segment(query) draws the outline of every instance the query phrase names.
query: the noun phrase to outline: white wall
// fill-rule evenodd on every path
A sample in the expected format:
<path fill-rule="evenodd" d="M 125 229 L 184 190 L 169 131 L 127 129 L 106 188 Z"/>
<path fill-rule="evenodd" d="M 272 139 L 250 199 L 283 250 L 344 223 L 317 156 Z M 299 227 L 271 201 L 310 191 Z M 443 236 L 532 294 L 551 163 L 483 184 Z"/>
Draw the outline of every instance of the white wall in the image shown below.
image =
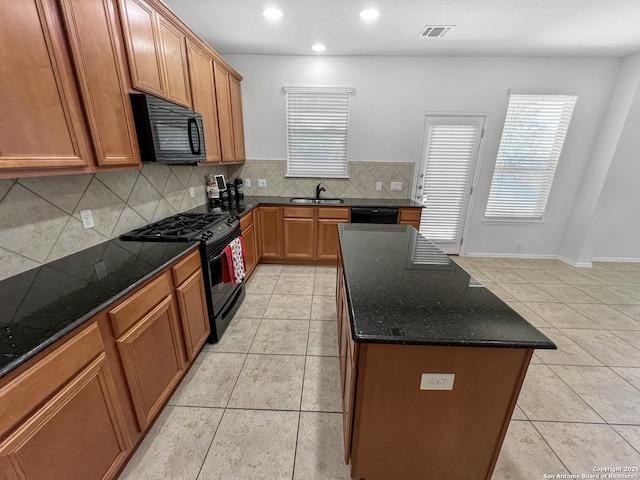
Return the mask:
<path fill-rule="evenodd" d="M 617 150 L 637 90 L 640 77 L 640 53 L 623 59 L 607 108 L 584 174 L 580 180 L 580 189 L 574 201 L 572 210 L 559 251 L 560 256 L 578 265 L 590 265 L 599 239 L 605 242 L 606 232 L 600 233 L 596 212 L 600 198 Z M 616 203 L 627 211 L 633 210 L 632 197 L 627 197 L 625 184 L 618 185 L 615 179 L 612 179 L 609 186 L 609 199 L 599 215 L 615 214 L 610 207 Z M 640 258 L 639 252 L 635 249 L 635 254 L 630 257 L 622 257 L 622 253 L 609 253 L 614 258 Z M 619 172 L 624 178 L 625 172 Z M 622 156 L 618 160 L 626 157 Z"/>
<path fill-rule="evenodd" d="M 558 253 L 570 212 L 617 75 L 620 61 L 616 59 L 558 58 L 357 57 L 227 55 L 226 59 L 243 77 L 243 97 L 247 159 L 286 159 L 285 101 L 282 87 L 286 85 L 320 85 L 353 86 L 357 90 L 352 102 L 348 158 L 359 161 L 417 161 L 419 156 L 423 112 L 486 113 L 485 135 L 465 250 L 469 254 L 516 254 L 516 245 L 522 244 L 522 254 L 554 256 Z M 579 96 L 543 222 L 535 224 L 495 224 L 482 221 L 508 101 L 509 88 L 545 93 L 574 93 Z"/>
<path fill-rule="evenodd" d="M 593 218 L 592 227 L 595 237 L 595 245 L 594 258 L 599 259 L 617 259 L 621 260 L 640 259 L 640 87 L 636 93 L 627 118 Z"/>

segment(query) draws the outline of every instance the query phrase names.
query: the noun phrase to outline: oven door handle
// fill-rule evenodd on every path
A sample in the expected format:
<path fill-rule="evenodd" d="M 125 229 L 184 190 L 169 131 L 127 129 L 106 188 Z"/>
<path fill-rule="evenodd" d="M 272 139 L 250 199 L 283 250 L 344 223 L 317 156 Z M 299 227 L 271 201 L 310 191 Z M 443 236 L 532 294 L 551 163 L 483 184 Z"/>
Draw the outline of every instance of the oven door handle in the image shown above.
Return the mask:
<path fill-rule="evenodd" d="M 208 259 L 209 264 L 213 263 L 217 261 L 223 257 L 224 255 L 224 251 L 218 255 L 210 259 Z"/>

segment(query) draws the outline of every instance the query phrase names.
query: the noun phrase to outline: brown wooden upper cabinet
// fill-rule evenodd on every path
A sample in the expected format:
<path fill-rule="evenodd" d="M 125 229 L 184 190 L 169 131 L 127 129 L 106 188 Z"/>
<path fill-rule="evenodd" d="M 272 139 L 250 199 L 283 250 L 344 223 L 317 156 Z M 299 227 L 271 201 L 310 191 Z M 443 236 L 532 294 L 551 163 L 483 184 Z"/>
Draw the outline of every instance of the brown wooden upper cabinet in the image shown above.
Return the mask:
<path fill-rule="evenodd" d="M 188 53 L 193 109 L 202 115 L 205 140 L 205 145 L 207 158 L 207 162 L 220 162 L 222 159 L 220 148 L 220 140 L 216 102 L 214 80 L 213 59 L 209 54 L 199 47 L 192 41 L 188 39 Z"/>
<path fill-rule="evenodd" d="M 0 57 L 2 61 L 2 72 L 0 79 L 0 171 L 11 169 L 62 168 L 69 167 L 88 167 L 92 156 L 89 137 L 84 123 L 80 95 L 74 80 L 71 62 L 58 6 L 53 0 L 8 0 L 3 3 L 0 19 Z"/>
<path fill-rule="evenodd" d="M 227 70 L 223 65 L 218 62 L 214 62 L 214 67 L 216 91 L 216 97 L 220 131 L 220 138 L 222 157 L 222 162 L 244 162 L 245 156 L 240 80 Z"/>
<path fill-rule="evenodd" d="M 128 53 L 130 70 L 133 88 L 191 108 L 191 96 L 187 63 L 186 35 L 174 24 L 162 15 L 151 5 L 144 0 L 119 0 L 125 41 Z"/>
<path fill-rule="evenodd" d="M 25 1 L 11 0 L 3 4 L 3 13 L 0 17 L 0 56 L 3 60 L 3 72 L 0 78 L 0 176 L 46 175 L 54 169 L 70 173 L 94 172 L 96 167 L 138 166 L 140 161 L 128 92 L 130 88 L 114 0 L 83 1 L 79 0 L 37 0 Z"/>

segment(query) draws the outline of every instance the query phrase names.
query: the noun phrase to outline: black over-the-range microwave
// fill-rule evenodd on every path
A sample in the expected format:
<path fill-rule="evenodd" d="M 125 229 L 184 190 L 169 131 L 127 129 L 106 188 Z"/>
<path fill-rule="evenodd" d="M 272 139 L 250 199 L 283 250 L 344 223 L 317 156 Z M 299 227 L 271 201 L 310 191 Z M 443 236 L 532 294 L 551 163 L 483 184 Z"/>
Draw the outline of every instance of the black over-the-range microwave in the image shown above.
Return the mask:
<path fill-rule="evenodd" d="M 206 156 L 202 118 L 201 114 L 159 98 L 146 94 L 136 93 L 130 95 L 142 162 L 148 163 L 179 164 L 206 161 Z"/>

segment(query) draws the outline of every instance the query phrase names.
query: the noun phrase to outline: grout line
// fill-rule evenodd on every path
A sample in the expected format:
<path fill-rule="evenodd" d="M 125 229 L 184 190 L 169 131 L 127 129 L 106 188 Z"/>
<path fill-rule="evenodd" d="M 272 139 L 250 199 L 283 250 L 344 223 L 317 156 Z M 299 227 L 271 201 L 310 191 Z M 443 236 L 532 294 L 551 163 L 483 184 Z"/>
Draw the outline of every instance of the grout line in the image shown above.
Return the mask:
<path fill-rule="evenodd" d="M 542 433 L 537 427 L 533 421 L 530 422 L 532 426 L 548 447 L 551 450 L 558 460 L 563 466 L 567 472 L 572 473 L 571 471 L 560 457 L 560 456 L 552 447 Z M 555 422 L 558 423 L 563 423 L 561 422 Z"/>
<path fill-rule="evenodd" d="M 226 413 L 226 409 L 224 409 L 222 414 L 215 429 L 210 443 L 204 456 L 203 457 L 201 465 L 195 478 L 195 480 L 199 478 L 207 458 L 209 454 L 218 430 L 223 420 Z"/>
<path fill-rule="evenodd" d="M 17 179 L 7 179 L 10 180 L 12 182 L 10 187 L 9 187 L 5 193 L 5 194 L 0 197 L 0 203 L 5 199 L 16 184 L 17 183 Z"/>

